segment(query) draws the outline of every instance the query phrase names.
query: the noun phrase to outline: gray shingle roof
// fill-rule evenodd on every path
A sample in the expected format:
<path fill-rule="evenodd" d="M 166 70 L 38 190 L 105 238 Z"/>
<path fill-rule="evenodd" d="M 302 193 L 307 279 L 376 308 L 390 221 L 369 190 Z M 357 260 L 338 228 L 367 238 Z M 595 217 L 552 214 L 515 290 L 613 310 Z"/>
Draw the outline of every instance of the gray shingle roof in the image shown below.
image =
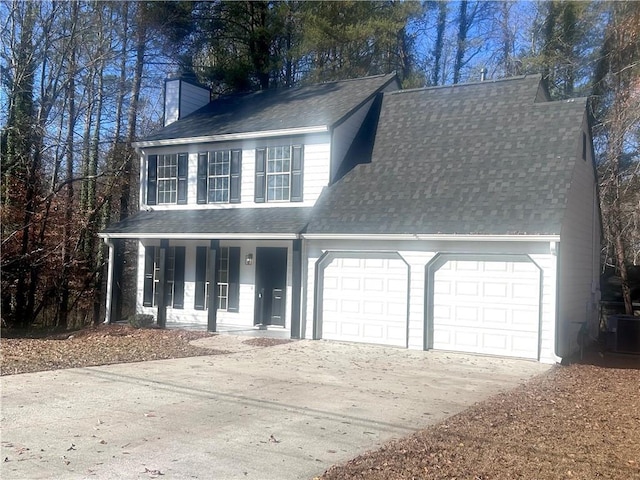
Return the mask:
<path fill-rule="evenodd" d="M 387 74 L 357 79 L 333 82 L 288 89 L 277 89 L 220 98 L 199 110 L 141 140 L 150 141 L 272 130 L 318 126 L 332 126 L 382 89 L 396 80 L 395 74 Z"/>
<path fill-rule="evenodd" d="M 385 94 L 371 161 L 357 166 L 337 183 L 325 189 L 316 206 L 307 229 L 308 233 L 385 234 L 559 234 L 572 175 L 585 107 L 585 99 L 562 102 L 538 102 L 540 76 L 530 76 L 491 82 L 425 89 Z"/>
<path fill-rule="evenodd" d="M 298 234 L 304 229 L 311 211 L 311 207 L 282 207 L 280 208 L 239 208 L 195 210 L 141 211 L 126 219 L 106 229 L 103 233 L 113 237 L 135 235 L 143 238 L 146 234 L 153 235 L 192 234 L 196 235 L 217 234 Z"/>

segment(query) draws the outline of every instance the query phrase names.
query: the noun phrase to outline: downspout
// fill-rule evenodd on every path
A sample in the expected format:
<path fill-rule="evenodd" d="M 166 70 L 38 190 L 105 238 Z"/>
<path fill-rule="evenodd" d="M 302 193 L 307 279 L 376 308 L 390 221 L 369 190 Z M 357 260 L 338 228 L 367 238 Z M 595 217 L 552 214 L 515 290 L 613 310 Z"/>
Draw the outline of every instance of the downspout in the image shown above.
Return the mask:
<path fill-rule="evenodd" d="M 555 323 L 554 333 L 555 337 L 554 342 L 554 352 L 556 357 L 562 359 L 563 355 L 560 354 L 561 342 L 561 334 L 563 330 L 560 317 L 560 277 L 561 273 L 560 264 L 560 253 L 559 251 L 560 247 L 559 242 L 550 242 L 550 254 L 556 258 L 556 263 L 555 308 Z"/>
<path fill-rule="evenodd" d="M 115 256 L 114 253 L 114 245 L 112 241 L 108 238 L 104 238 L 104 241 L 107 245 L 109 250 L 108 255 L 107 287 L 106 294 L 105 303 L 105 318 L 104 323 L 107 324 L 111 323 L 111 309 L 112 305 L 113 285 L 113 265 Z"/>

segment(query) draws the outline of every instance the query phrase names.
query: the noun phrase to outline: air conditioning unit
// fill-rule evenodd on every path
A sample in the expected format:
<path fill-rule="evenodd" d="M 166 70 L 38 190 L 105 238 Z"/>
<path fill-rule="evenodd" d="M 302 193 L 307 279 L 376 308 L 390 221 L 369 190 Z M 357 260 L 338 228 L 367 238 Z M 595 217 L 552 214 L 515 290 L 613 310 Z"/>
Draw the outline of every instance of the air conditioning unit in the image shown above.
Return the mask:
<path fill-rule="evenodd" d="M 613 315 L 608 317 L 607 322 L 607 347 L 614 352 L 640 354 L 640 317 L 625 315 Z"/>

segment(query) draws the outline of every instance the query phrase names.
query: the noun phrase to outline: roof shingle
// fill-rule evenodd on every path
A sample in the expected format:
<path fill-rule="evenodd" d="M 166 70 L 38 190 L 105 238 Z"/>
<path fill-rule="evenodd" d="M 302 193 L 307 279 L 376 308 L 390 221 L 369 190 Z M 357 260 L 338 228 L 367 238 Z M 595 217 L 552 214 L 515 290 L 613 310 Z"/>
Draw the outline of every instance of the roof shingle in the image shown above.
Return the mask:
<path fill-rule="evenodd" d="M 298 234 L 304 229 L 311 211 L 311 207 L 282 207 L 278 208 L 237 208 L 186 210 L 165 210 L 141 211 L 122 221 L 106 229 L 102 235 L 116 237 L 136 236 L 142 238 L 146 235 L 158 235 L 191 234 L 195 235 L 222 234 L 245 234 L 250 235 L 261 234 L 265 235 Z"/>
<path fill-rule="evenodd" d="M 371 161 L 357 166 L 343 178 L 322 193 L 307 228 L 307 233 L 359 234 L 559 234 L 572 175 L 585 105 L 584 99 L 561 102 L 538 102 L 540 76 L 530 76 L 498 81 L 399 92 L 385 94 Z"/>
<path fill-rule="evenodd" d="M 338 81 L 288 89 L 280 89 L 268 90 L 246 94 L 222 97 L 182 119 L 167 126 L 140 141 L 144 142 L 184 138 L 275 130 L 304 127 L 333 126 L 379 91 L 397 80 L 395 74 L 387 74 L 350 80 Z"/>

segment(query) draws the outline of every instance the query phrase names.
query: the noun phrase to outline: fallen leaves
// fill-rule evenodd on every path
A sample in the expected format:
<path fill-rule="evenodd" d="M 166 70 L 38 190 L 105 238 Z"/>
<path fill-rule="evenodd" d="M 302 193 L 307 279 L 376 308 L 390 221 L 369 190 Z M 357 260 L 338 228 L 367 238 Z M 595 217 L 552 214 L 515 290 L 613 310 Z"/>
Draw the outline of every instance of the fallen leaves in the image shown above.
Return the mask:
<path fill-rule="evenodd" d="M 332 467 L 320 478 L 324 480 L 441 479 L 493 479 L 533 478 L 541 480 L 567 478 L 585 480 L 600 478 L 623 480 L 640 477 L 640 422 L 638 418 L 638 400 L 640 392 L 640 357 L 629 358 L 625 368 L 608 368 L 586 364 L 557 367 L 547 374 L 526 383 L 514 390 L 500 394 L 442 422 L 403 439 L 385 445 L 379 450 L 368 452 L 344 464 Z M 624 362 L 614 359 L 613 367 L 622 367 Z"/>
<path fill-rule="evenodd" d="M 204 355 L 213 355 L 220 352 L 191 345 L 190 341 L 212 335 L 207 332 L 199 331 L 144 329 L 135 329 L 126 325 L 101 325 L 101 326 L 76 332 L 72 335 L 67 334 L 55 335 L 43 338 L 2 338 L 2 346 L 0 368 L 0 375 L 7 375 L 65 368 L 82 367 L 118 363 L 124 363 Z"/>

